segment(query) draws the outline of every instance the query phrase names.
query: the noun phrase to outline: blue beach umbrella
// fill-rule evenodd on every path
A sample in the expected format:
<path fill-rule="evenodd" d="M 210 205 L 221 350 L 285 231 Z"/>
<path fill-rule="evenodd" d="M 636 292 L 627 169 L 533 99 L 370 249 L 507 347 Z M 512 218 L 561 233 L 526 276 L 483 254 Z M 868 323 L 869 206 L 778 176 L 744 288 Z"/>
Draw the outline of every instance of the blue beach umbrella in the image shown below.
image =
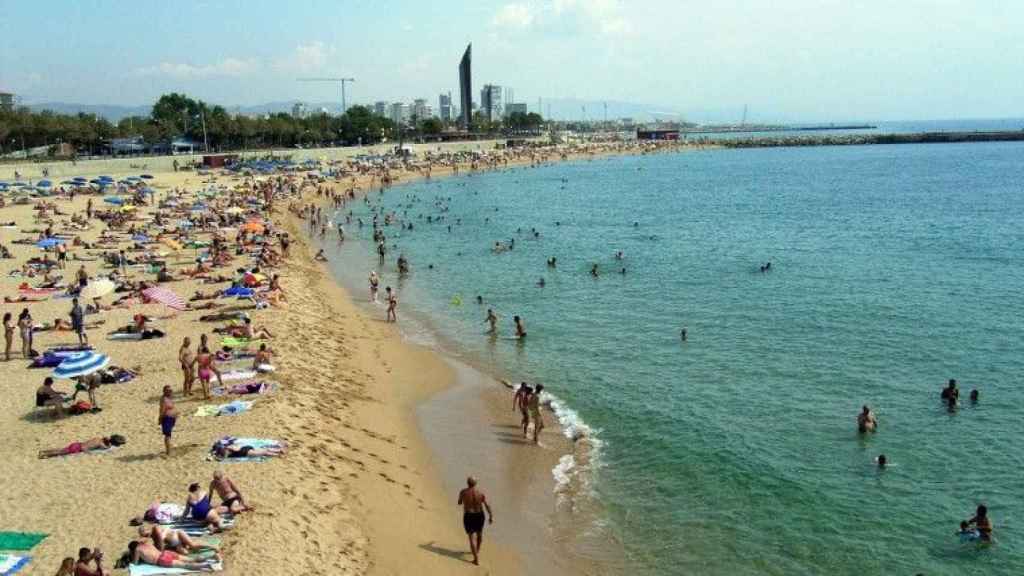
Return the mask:
<path fill-rule="evenodd" d="M 78 182 L 87 182 L 88 180 L 87 178 L 80 176 L 79 177 L 75 177 L 71 180 Z"/>
<path fill-rule="evenodd" d="M 36 246 L 44 249 L 51 248 L 57 245 L 62 244 L 66 241 L 62 239 L 50 237 L 51 238 L 45 238 L 37 242 Z"/>
<path fill-rule="evenodd" d="M 98 177 L 99 180 L 112 181 L 110 182 L 114 181 L 114 178 L 110 176 L 102 175 Z"/>
<path fill-rule="evenodd" d="M 140 178 L 148 180 L 150 179 L 154 179 L 154 176 L 149 174 L 144 174 L 140 175 Z"/>
<path fill-rule="evenodd" d="M 69 379 L 90 374 L 99 370 L 105 367 L 109 364 L 109 357 L 106 355 L 90 351 L 68 355 L 53 371 L 52 376 L 56 378 Z"/>
<path fill-rule="evenodd" d="M 41 180 L 36 183 L 37 188 L 38 187 L 44 188 L 48 188 L 52 186 L 52 182 L 49 180 Z"/>
<path fill-rule="evenodd" d="M 117 196 L 104 196 L 103 200 L 108 203 L 117 205 L 121 205 L 124 203 L 124 199 Z"/>

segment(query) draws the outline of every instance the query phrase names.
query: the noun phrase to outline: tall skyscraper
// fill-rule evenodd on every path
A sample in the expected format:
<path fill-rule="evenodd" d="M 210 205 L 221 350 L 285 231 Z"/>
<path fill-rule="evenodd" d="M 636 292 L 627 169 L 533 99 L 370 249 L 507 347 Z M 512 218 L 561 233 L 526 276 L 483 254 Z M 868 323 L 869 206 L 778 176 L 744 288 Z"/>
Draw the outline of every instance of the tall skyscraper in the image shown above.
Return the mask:
<path fill-rule="evenodd" d="M 500 118 L 502 114 L 502 92 L 501 87 L 497 85 L 485 84 L 481 92 L 481 99 L 480 104 L 482 113 L 487 119 L 490 122 Z"/>
<path fill-rule="evenodd" d="M 459 65 L 459 73 L 460 101 L 462 113 L 461 123 L 463 128 L 468 131 L 472 129 L 472 91 L 471 68 L 471 42 L 466 49 Z"/>
<path fill-rule="evenodd" d="M 374 105 L 374 113 L 379 116 L 386 117 L 388 116 L 388 102 L 384 101 L 377 101 Z"/>
<path fill-rule="evenodd" d="M 440 119 L 445 122 L 450 122 L 452 119 L 451 92 L 439 95 L 439 105 L 438 110 Z"/>
<path fill-rule="evenodd" d="M 422 120 L 428 118 L 430 115 L 430 108 L 425 99 L 415 99 L 412 108 L 411 114 L 418 120 Z"/>

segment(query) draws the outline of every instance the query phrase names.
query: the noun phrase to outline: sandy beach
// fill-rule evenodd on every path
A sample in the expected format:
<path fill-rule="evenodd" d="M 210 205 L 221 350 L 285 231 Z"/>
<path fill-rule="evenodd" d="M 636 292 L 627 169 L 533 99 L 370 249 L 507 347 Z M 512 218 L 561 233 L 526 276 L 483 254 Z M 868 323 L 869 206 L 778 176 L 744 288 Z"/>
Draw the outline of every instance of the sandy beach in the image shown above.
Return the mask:
<path fill-rule="evenodd" d="M 222 534 L 223 567 L 226 574 L 407 574 L 412 566 L 419 574 L 521 574 L 525 546 L 538 545 L 538 540 L 487 538 L 479 568 L 472 565 L 451 480 L 476 472 L 468 459 L 465 470 L 444 469 L 452 460 L 438 459 L 420 430 L 423 420 L 416 408 L 455 382 L 455 369 L 432 351 L 406 343 L 396 328 L 358 306 L 313 256 L 316 248 L 305 239 L 303 221 L 279 202 L 271 218 L 277 231 L 288 231 L 293 241 L 289 256 L 272 272 L 280 275 L 287 306 L 246 310 L 256 326 L 268 329 L 276 371 L 264 377 L 278 385 L 275 393 L 256 396 L 251 409 L 241 415 L 206 417 L 194 415 L 201 405 L 222 404 L 231 398 L 183 398 L 177 350 L 186 336 L 197 342 L 217 324 L 197 320 L 208 311 L 173 312 L 159 303 L 137 304 L 85 316 L 104 323 L 88 331 L 90 342 L 116 365 L 139 372 L 130 382 L 105 385 L 97 390 L 99 413 L 59 417 L 33 407 L 33 394 L 52 369 L 29 369 L 16 332 L 12 358 L 3 364 L 0 385 L 0 431 L 7 440 L 0 449 L 8 495 L 0 501 L 1 529 L 49 534 L 32 550 L 23 574 L 53 574 L 63 558 L 76 556 L 79 547 L 102 548 L 108 571 L 137 533 L 128 523 L 155 501 L 184 503 L 190 482 L 206 486 L 217 469 L 231 477 L 256 510 L 239 514 L 233 529 Z M 48 223 L 37 221 L 33 203 L 0 208 L 0 220 L 15 224 L 0 230 L 0 243 L 11 250 L 12 259 L 0 260 L 3 296 L 18 297 L 18 285 L 37 280 L 13 275 L 27 259 L 43 252 L 33 244 L 13 244 L 14 239 L 36 239 Z M 210 445 L 223 435 L 277 439 L 288 444 L 287 455 L 260 462 L 216 462 L 207 458 Z M 160 249 L 175 280 L 161 285 L 184 297 L 212 287 L 177 274 L 195 264 L 193 249 Z M 125 241 L 99 249 L 69 246 L 67 267 L 56 272 L 71 284 L 80 265 L 91 277 L 108 272 L 98 254 L 132 245 Z M 39 460 L 36 452 L 115 433 L 127 437 L 127 444 L 109 451 Z M 68 318 L 72 300 L 54 295 L 41 302 L 3 304 L 14 317 L 27 306 L 36 324 Z M 137 313 L 149 315 L 166 335 L 157 341 L 108 341 L 106 333 L 131 322 Z M 163 457 L 163 440 L 157 421 L 160 392 L 170 384 L 179 413 L 171 457 Z M 202 186 L 197 173 L 153 172 L 157 201 L 175 188 L 193 190 Z M 56 233 L 65 229 L 69 214 L 84 212 L 89 197 L 99 205 L 98 195 L 46 198 L 64 215 L 50 216 Z M 515 483 L 514 475 L 489 488 L 486 472 L 481 486 L 495 504 L 496 525 L 508 514 L 507 506 L 526 497 L 494 492 Z M 34 334 L 34 350 L 75 343 L 74 331 L 47 331 Z M 89 229 L 71 232 L 86 244 L 95 242 L 106 225 L 91 219 Z M 393 174 L 398 182 L 425 175 L 422 168 Z M 367 176 L 343 184 L 360 192 L 371 184 Z M 136 222 L 149 217 L 154 207 L 143 206 L 132 214 Z M 153 280 L 154 274 L 130 268 L 128 278 Z M 58 379 L 55 389 L 71 392 L 74 383 Z M 519 468 L 550 475 L 550 465 Z M 224 274 L 249 263 L 240 261 L 226 265 Z M 428 170 L 434 177 L 444 175 L 450 166 Z M 118 179 L 138 170 L 110 171 Z M 236 184 L 229 176 L 218 176 L 219 184 Z M 87 162 L 76 167 L 87 174 Z M 102 299 L 108 305 L 117 294 Z"/>

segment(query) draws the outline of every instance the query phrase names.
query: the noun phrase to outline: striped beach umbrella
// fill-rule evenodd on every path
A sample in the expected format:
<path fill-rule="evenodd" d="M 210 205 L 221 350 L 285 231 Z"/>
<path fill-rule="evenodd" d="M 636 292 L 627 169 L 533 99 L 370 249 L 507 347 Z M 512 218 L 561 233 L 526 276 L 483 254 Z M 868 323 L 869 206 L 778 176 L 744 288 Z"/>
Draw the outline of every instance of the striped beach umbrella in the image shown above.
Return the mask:
<path fill-rule="evenodd" d="M 90 374 L 99 370 L 105 367 L 109 364 L 109 356 L 91 351 L 69 354 L 53 371 L 52 376 L 56 378 L 69 379 Z"/>
<path fill-rule="evenodd" d="M 151 287 L 146 289 L 142 293 L 143 297 L 150 301 L 162 303 L 169 308 L 180 311 L 187 310 L 187 305 L 183 298 L 182 298 L 172 291 L 162 287 Z"/>

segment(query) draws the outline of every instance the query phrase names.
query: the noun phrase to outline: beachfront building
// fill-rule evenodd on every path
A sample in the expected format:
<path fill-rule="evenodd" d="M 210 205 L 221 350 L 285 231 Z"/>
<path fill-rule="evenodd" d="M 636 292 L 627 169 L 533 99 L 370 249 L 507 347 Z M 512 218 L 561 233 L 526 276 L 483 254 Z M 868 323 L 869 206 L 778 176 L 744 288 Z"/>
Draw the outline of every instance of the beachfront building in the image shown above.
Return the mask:
<path fill-rule="evenodd" d="M 443 122 L 450 122 L 452 119 L 451 93 L 450 92 L 446 94 L 443 93 L 439 95 L 438 101 L 439 105 L 438 109 L 439 117 Z"/>
<path fill-rule="evenodd" d="M 431 117 L 433 114 L 432 107 L 428 104 L 426 99 L 415 99 L 412 107 L 411 116 L 419 120 L 422 120 Z"/>
<path fill-rule="evenodd" d="M 499 85 L 486 84 L 481 91 L 480 105 L 482 113 L 487 120 L 491 122 L 501 117 L 502 111 L 502 91 Z"/>
<path fill-rule="evenodd" d="M 461 124 L 463 129 L 469 131 L 472 126 L 472 92 L 471 69 L 471 44 L 468 44 L 459 66 L 460 106 L 462 112 L 461 117 Z"/>
<path fill-rule="evenodd" d="M 388 117 L 388 101 L 378 101 L 374 103 L 373 109 L 375 114 L 382 117 Z"/>
<path fill-rule="evenodd" d="M 504 110 L 504 116 L 507 117 L 511 116 L 512 114 L 519 113 L 524 115 L 527 114 L 527 103 L 514 103 L 510 102 L 505 105 Z"/>
<path fill-rule="evenodd" d="M 292 114 L 293 118 L 300 119 L 305 118 L 307 114 L 307 110 L 305 104 L 301 102 L 294 102 L 292 109 Z"/>
<path fill-rule="evenodd" d="M 14 94 L 9 92 L 0 91 L 0 111 L 11 112 L 14 108 Z"/>
<path fill-rule="evenodd" d="M 410 117 L 410 106 L 407 104 L 399 102 L 395 102 L 390 105 L 388 117 L 397 125 L 403 125 L 407 123 Z"/>

